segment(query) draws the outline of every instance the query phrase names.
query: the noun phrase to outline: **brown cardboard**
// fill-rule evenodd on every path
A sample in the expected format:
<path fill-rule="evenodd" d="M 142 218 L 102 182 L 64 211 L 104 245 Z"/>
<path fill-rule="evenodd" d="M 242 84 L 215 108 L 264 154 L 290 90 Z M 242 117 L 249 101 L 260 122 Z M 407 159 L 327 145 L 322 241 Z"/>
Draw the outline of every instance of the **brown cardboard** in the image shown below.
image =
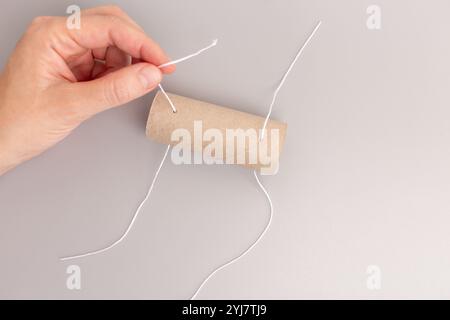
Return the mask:
<path fill-rule="evenodd" d="M 263 126 L 265 118 L 251 114 L 180 96 L 173 94 L 167 93 L 177 110 L 175 114 L 168 101 L 160 90 L 156 95 L 152 104 L 148 120 L 146 133 L 149 138 L 159 143 L 175 145 L 180 142 L 171 140 L 172 132 L 177 129 L 183 128 L 189 131 L 192 137 L 194 137 L 194 121 L 202 120 L 203 132 L 211 128 L 217 129 L 221 131 L 224 137 L 224 142 L 226 142 L 226 129 L 255 129 L 258 134 L 258 142 L 256 147 L 259 148 L 259 131 Z M 279 159 L 275 155 L 271 155 L 271 136 L 269 133 L 271 129 L 279 129 L 279 154 L 281 152 L 285 139 L 287 124 L 278 121 L 270 120 L 267 126 L 268 131 L 263 141 L 267 140 L 268 146 L 267 154 Z M 246 143 L 245 150 L 245 157 L 246 161 L 243 165 L 250 168 L 258 169 L 268 166 L 260 162 L 259 156 L 256 163 L 249 163 L 249 150 L 255 148 Z M 194 139 L 192 139 L 191 147 L 194 152 L 202 152 L 209 142 L 202 142 L 201 146 L 194 144 Z M 226 146 L 224 146 L 223 159 L 226 155 Z"/>

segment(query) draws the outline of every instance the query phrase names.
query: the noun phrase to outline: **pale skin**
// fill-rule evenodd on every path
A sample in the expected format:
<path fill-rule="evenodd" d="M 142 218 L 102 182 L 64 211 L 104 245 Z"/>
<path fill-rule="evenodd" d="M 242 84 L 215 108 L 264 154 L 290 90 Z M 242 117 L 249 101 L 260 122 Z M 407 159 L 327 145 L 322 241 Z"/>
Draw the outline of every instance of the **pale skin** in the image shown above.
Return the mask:
<path fill-rule="evenodd" d="M 42 153 L 65 138 L 82 123 L 98 113 L 127 103 L 148 93 L 157 87 L 164 74 L 172 73 L 176 67 L 157 68 L 170 60 L 157 43 L 152 40 L 128 15 L 119 8 L 114 6 L 94 8 L 82 11 L 81 20 L 81 30 L 70 30 L 66 25 L 67 17 L 39 17 L 32 22 L 10 57 L 0 77 L 0 176 L 24 162 Z"/>

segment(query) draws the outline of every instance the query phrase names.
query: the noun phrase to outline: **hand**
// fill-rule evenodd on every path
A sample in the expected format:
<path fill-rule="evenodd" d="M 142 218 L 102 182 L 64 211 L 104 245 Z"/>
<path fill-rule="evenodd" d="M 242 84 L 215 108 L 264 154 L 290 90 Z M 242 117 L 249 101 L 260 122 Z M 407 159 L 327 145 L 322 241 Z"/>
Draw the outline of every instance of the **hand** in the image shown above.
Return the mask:
<path fill-rule="evenodd" d="M 69 30 L 66 26 L 66 17 L 39 17 L 33 21 L 11 56 L 0 78 L 0 175 L 8 170 L 48 149 L 63 139 L 79 125 L 92 116 L 107 109 L 124 104 L 151 91 L 160 83 L 163 73 L 170 73 L 174 71 L 174 66 L 161 69 L 157 67 L 169 60 L 160 47 L 129 17 L 117 7 L 100 7 L 82 11 L 80 30 Z"/>

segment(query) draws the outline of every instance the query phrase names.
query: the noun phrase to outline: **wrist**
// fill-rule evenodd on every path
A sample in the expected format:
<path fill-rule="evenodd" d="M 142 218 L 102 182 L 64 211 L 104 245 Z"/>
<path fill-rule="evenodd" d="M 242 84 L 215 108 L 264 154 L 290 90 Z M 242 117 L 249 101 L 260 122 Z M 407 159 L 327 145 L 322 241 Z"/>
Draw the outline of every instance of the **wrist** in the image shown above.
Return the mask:
<path fill-rule="evenodd" d="M 10 170 L 15 166 L 14 162 L 11 158 L 10 152 L 9 152 L 5 142 L 2 139 L 0 135 L 0 176 Z"/>
<path fill-rule="evenodd" d="M 0 129 L 0 176 L 12 169 L 18 165 L 18 158 L 14 155 L 16 154 L 11 147 L 11 146 L 5 136 Z"/>

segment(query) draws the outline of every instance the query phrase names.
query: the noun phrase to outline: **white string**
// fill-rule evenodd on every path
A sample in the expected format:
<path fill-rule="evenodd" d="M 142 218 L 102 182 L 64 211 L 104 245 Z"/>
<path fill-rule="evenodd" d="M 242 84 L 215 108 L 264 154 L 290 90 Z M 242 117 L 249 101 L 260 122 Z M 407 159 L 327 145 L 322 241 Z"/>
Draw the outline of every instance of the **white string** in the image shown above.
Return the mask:
<path fill-rule="evenodd" d="M 126 237 L 132 228 L 141 210 L 148 199 L 153 189 L 160 172 L 165 162 L 168 155 L 170 149 L 170 145 L 168 145 L 164 156 L 156 172 L 152 182 L 148 191 L 144 199 L 140 204 L 133 217 L 128 227 L 125 232 L 120 238 L 110 245 L 105 248 L 79 255 L 71 256 L 60 258 L 60 261 L 64 261 L 87 257 L 94 255 L 99 254 L 111 249 L 122 242 Z M 176 64 L 187 60 L 196 56 L 217 45 L 218 40 L 214 40 L 212 44 L 192 54 L 183 58 L 166 63 L 159 66 L 158 68 L 161 68 Z M 177 113 L 177 110 L 169 97 L 163 88 L 160 83 L 159 87 L 169 102 L 172 108 L 173 112 Z"/>
<path fill-rule="evenodd" d="M 176 108 L 172 101 L 166 92 L 163 88 L 161 84 L 159 84 L 159 87 L 161 91 L 165 97 L 168 101 L 173 111 L 173 113 L 177 113 L 177 109 Z"/>
<path fill-rule="evenodd" d="M 120 243 L 125 239 L 129 232 L 132 228 L 141 210 L 148 199 L 152 191 L 162 168 L 168 155 L 170 148 L 170 144 L 166 150 L 163 158 L 154 176 L 153 180 L 147 193 L 143 200 L 140 204 L 133 217 L 128 227 L 123 235 L 117 240 L 109 246 L 102 249 L 83 254 L 72 256 L 60 258 L 61 261 L 65 261 L 89 256 L 99 254 L 108 250 L 114 247 Z"/>
<path fill-rule="evenodd" d="M 270 207 L 270 212 L 269 219 L 264 229 L 257 239 L 241 254 L 222 265 L 217 268 L 212 272 L 206 278 L 191 298 L 193 301 L 197 296 L 198 294 L 204 286 L 215 274 L 246 256 L 262 239 L 269 229 L 272 223 L 274 210 L 272 201 L 269 194 L 263 185 L 258 177 L 256 170 L 255 169 L 254 174 L 255 178 L 259 186 L 264 193 L 269 203 Z M 264 132 L 273 109 L 278 93 L 283 85 L 288 75 L 292 69 L 298 59 L 320 26 L 322 22 L 320 21 L 317 25 L 300 50 L 284 75 L 281 81 L 274 94 L 269 110 L 267 117 L 262 130 L 263 134 L 262 139 L 264 138 Z"/>
<path fill-rule="evenodd" d="M 260 241 L 268 231 L 272 222 L 273 216 L 273 204 L 271 199 L 267 191 L 260 181 L 257 175 L 256 171 L 254 171 L 254 175 L 257 181 L 259 186 L 266 196 L 270 206 L 270 213 L 269 220 L 265 228 L 251 246 L 246 249 L 243 253 L 227 262 L 216 269 L 202 282 L 200 286 L 191 298 L 191 300 L 194 300 L 198 294 L 207 282 L 217 273 L 223 269 L 236 262 L 242 258 L 250 252 Z"/>
<path fill-rule="evenodd" d="M 179 59 L 169 62 L 163 64 L 157 67 L 160 68 L 160 69 L 169 66 L 182 62 L 197 56 L 208 50 L 212 48 L 218 44 L 218 39 L 214 39 L 210 45 L 194 53 Z M 161 91 L 164 95 L 168 101 L 174 113 L 178 112 L 175 106 L 170 98 L 160 83 L 159 87 Z"/>
<path fill-rule="evenodd" d="M 302 54 L 304 50 L 312 39 L 322 23 L 322 21 L 318 21 L 320 22 L 318 23 L 313 31 L 307 39 L 299 51 L 286 72 L 283 77 L 275 91 L 269 108 L 269 111 L 265 119 L 264 124 L 262 128 L 261 140 L 263 140 L 265 135 L 265 131 L 269 120 L 272 113 L 273 108 L 279 92 L 292 69 L 299 58 Z"/>
<path fill-rule="evenodd" d="M 158 67 L 159 68 L 163 68 L 172 65 L 177 64 L 181 62 L 185 61 L 199 55 L 213 47 L 217 45 L 218 43 L 218 39 L 214 39 L 210 45 L 194 53 L 179 59 L 169 62 L 163 64 Z"/>
<path fill-rule="evenodd" d="M 205 279 L 201 284 L 192 297 L 191 300 L 195 299 L 198 294 L 207 282 L 218 272 L 241 259 L 249 253 L 261 240 L 270 228 L 273 218 L 273 204 L 269 194 L 259 179 L 256 171 L 254 171 L 255 178 L 260 188 L 266 196 L 270 206 L 270 210 L 269 221 L 264 229 L 258 237 L 243 253 L 217 268 L 211 273 Z M 128 228 L 121 238 L 106 248 L 80 255 L 62 258 L 60 260 L 64 261 L 79 258 L 90 256 L 104 252 L 114 247 L 124 240 L 131 229 L 140 211 L 150 196 L 159 174 L 164 164 L 171 146 L 168 145 L 164 156 L 156 173 L 146 196 L 139 206 Z M 270 105 L 268 114 L 265 120 L 262 130 L 262 134 L 261 141 L 264 137 L 264 132 L 272 112 L 277 96 L 287 77 L 298 59 L 322 23 L 320 21 L 314 30 L 300 50 L 291 64 L 274 93 L 272 101 Z M 202 49 L 195 53 L 185 57 L 159 66 L 161 68 L 188 60 L 217 45 L 217 40 L 214 40 L 211 45 Z M 161 85 L 158 85 L 170 104 L 174 113 L 178 111 L 167 94 Z"/>

